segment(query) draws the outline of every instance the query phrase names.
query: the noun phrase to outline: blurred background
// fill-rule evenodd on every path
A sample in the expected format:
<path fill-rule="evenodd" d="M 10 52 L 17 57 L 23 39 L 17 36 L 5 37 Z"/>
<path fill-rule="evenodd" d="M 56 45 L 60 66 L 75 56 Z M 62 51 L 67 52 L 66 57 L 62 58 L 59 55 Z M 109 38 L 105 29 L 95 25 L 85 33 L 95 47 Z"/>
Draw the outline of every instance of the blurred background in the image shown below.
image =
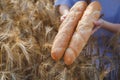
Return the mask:
<path fill-rule="evenodd" d="M 106 41 L 104 46 L 111 47 L 111 51 L 115 54 L 110 58 L 104 55 L 100 56 L 99 55 L 99 49 L 97 45 L 96 38 L 92 37 L 89 40 L 82 52 L 76 60 L 72 65 L 68 66 L 65 65 L 63 59 L 59 60 L 61 61 L 56 62 L 52 59 L 50 53 L 52 45 L 54 38 L 58 31 L 60 23 L 59 18 L 60 16 L 57 10 L 54 6 L 54 0 L 0 0 L 0 80 L 101 80 L 109 74 L 117 66 L 118 70 L 111 74 L 116 74 L 120 75 L 120 66 L 119 68 L 120 62 L 120 47 L 119 34 L 115 34 L 113 38 L 112 36 L 109 46 Z M 104 65 L 109 64 L 109 68 Z M 119 75 L 116 79 L 120 79 Z M 105 53 L 108 51 L 104 51 Z M 105 39 L 104 37 L 103 40 Z M 97 62 L 98 64 L 95 63 Z"/>

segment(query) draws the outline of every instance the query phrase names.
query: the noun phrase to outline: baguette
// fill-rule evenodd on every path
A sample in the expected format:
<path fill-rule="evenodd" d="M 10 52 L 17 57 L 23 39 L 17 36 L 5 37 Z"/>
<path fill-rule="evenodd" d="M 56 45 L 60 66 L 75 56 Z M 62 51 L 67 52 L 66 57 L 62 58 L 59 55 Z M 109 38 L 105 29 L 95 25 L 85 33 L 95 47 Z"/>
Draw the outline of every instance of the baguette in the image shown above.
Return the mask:
<path fill-rule="evenodd" d="M 98 1 L 94 1 L 90 3 L 86 9 L 81 19 L 78 23 L 78 24 L 76 28 L 76 30 L 73 35 L 71 39 L 70 43 L 67 49 L 66 50 L 64 57 L 64 61 L 66 65 L 68 65 L 72 64 L 79 55 L 79 54 L 87 43 L 88 40 L 91 35 L 92 30 L 94 26 L 94 23 L 93 22 L 97 20 L 100 16 L 101 6 Z"/>
<path fill-rule="evenodd" d="M 60 28 L 54 40 L 51 51 L 51 55 L 54 60 L 57 61 L 63 56 L 65 51 L 68 46 L 70 40 L 73 34 L 79 20 L 82 16 L 85 9 L 86 9 L 87 5 L 88 4 L 84 1 L 80 1 L 78 2 L 71 8 L 69 13 L 66 18 L 62 23 L 60 26 Z"/>

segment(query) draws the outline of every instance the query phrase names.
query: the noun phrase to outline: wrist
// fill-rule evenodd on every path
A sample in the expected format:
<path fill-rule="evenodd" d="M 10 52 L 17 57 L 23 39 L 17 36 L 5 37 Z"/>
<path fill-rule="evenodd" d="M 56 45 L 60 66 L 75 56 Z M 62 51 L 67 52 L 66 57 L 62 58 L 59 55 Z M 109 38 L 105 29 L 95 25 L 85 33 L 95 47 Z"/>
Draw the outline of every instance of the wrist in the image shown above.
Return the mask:
<path fill-rule="evenodd" d="M 104 28 L 106 24 L 106 21 L 102 19 L 102 22 L 101 27 L 103 27 Z"/>
<path fill-rule="evenodd" d="M 110 26 L 110 23 L 104 20 L 103 21 L 102 27 L 106 29 L 106 27 L 107 29 L 109 24 Z"/>
<path fill-rule="evenodd" d="M 63 15 L 65 15 L 69 13 L 69 10 L 64 10 Z"/>

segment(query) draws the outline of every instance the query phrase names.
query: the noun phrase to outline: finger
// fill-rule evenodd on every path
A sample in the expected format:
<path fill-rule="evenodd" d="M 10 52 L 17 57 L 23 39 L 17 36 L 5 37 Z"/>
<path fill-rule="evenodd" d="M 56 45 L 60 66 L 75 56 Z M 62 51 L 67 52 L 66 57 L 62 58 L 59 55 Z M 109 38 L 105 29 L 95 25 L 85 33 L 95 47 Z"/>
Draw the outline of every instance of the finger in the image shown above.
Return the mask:
<path fill-rule="evenodd" d="M 61 17 L 60 21 L 63 22 L 65 18 L 63 17 Z"/>
<path fill-rule="evenodd" d="M 98 27 L 94 28 L 92 32 L 91 31 L 91 35 L 95 33 L 100 27 L 99 25 Z"/>
<path fill-rule="evenodd" d="M 94 26 L 103 26 L 104 22 L 104 20 L 102 19 L 100 19 L 97 21 L 92 22 L 96 25 Z"/>
<path fill-rule="evenodd" d="M 67 17 L 64 15 L 60 17 L 62 18 L 60 19 L 62 23 L 65 19 Z"/>
<path fill-rule="evenodd" d="M 63 22 L 63 18 L 61 16 L 60 21 Z"/>
<path fill-rule="evenodd" d="M 101 23 L 98 21 L 94 21 L 94 23 L 96 26 L 100 26 Z"/>

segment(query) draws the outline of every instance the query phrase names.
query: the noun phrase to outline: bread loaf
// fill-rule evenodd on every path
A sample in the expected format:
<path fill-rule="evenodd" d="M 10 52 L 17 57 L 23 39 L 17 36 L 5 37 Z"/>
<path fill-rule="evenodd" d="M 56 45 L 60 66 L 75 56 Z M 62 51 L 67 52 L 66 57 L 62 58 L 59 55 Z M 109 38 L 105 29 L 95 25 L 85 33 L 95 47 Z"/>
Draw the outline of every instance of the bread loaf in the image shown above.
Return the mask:
<path fill-rule="evenodd" d="M 78 56 L 79 54 L 87 43 L 88 40 L 91 35 L 92 30 L 94 26 L 94 23 L 93 22 L 97 20 L 100 16 L 101 6 L 99 3 L 100 2 L 94 1 L 90 3 L 86 9 L 81 19 L 78 23 L 77 28 L 76 26 L 76 31 L 74 33 L 72 37 L 69 45 L 65 52 L 64 59 L 65 64 L 69 65 L 73 63 Z"/>
<path fill-rule="evenodd" d="M 53 59 L 57 61 L 58 60 L 63 56 L 65 51 L 68 46 L 70 40 L 73 34 L 79 20 L 82 16 L 85 9 L 86 9 L 87 3 L 83 1 L 80 1 L 78 2 L 71 8 L 69 13 L 66 18 L 62 23 L 60 26 L 60 29 L 57 34 L 54 40 L 51 51 L 51 55 Z"/>

